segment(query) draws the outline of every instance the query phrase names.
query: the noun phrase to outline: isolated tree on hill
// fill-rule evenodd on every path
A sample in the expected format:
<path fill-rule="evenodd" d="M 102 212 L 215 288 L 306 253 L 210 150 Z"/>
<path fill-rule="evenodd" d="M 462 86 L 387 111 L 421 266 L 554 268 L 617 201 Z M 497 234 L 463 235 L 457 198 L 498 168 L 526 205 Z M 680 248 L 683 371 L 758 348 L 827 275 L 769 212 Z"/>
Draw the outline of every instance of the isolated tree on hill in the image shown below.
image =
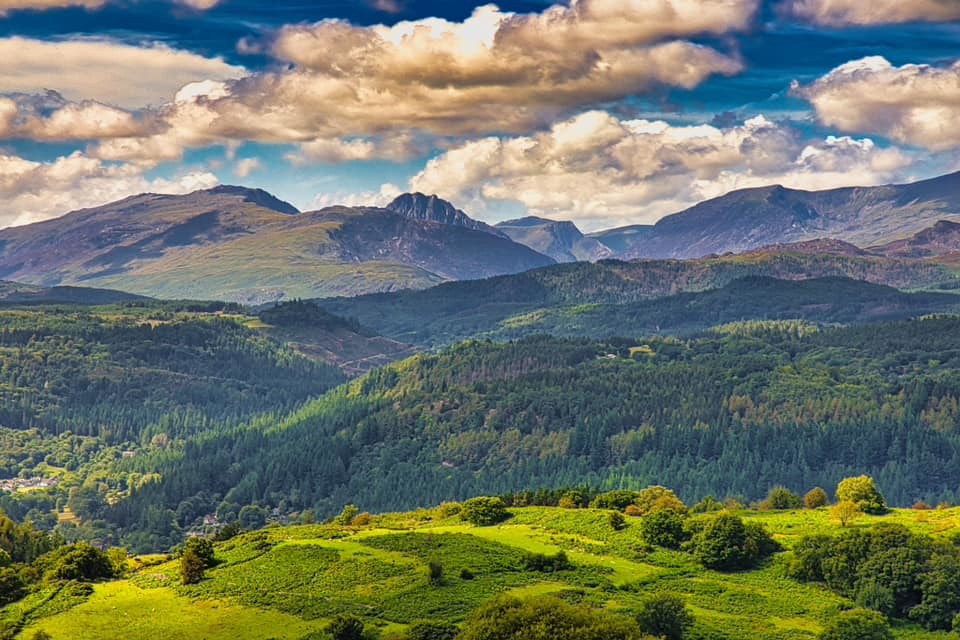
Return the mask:
<path fill-rule="evenodd" d="M 693 625 L 694 619 L 681 597 L 675 594 L 663 592 L 652 595 L 642 602 L 637 617 L 637 621 L 642 631 L 665 640 L 682 640 L 685 634 Z"/>
<path fill-rule="evenodd" d="M 825 490 L 819 487 L 815 487 L 806 494 L 803 499 L 804 507 L 808 509 L 816 509 L 827 505 L 829 501 L 828 495 Z"/>
<path fill-rule="evenodd" d="M 650 514 L 644 517 L 641 523 L 641 530 L 644 541 L 651 545 L 674 549 L 678 548 L 687 537 L 684 528 L 684 517 L 679 513 L 671 509 L 667 509 Z"/>
<path fill-rule="evenodd" d="M 672 490 L 662 486 L 654 485 L 640 491 L 635 500 L 635 504 L 640 508 L 642 514 L 647 514 L 662 510 L 671 509 L 680 513 L 687 513 L 687 506 L 680 500 Z"/>
<path fill-rule="evenodd" d="M 886 512 L 886 502 L 872 478 L 865 475 L 856 477 L 846 478 L 839 483 L 836 492 L 837 501 L 850 501 L 856 503 L 863 512 L 868 514 L 879 515 Z"/>
<path fill-rule="evenodd" d="M 180 571 L 182 583 L 186 585 L 195 584 L 204 579 L 205 565 L 204 560 L 193 550 L 188 548 L 182 554 L 180 560 Z"/>
<path fill-rule="evenodd" d="M 198 558 L 202 561 L 205 568 L 213 567 L 215 563 L 214 549 L 212 541 L 208 539 L 200 537 L 191 537 L 186 540 L 184 550 L 189 550 L 196 554 Z"/>
<path fill-rule="evenodd" d="M 461 519 L 477 526 L 490 526 L 501 522 L 507 519 L 510 515 L 503 501 L 498 497 L 477 497 L 464 502 L 460 514 Z"/>
<path fill-rule="evenodd" d="M 767 497 L 760 505 L 761 510 L 786 510 L 799 509 L 802 505 L 801 497 L 781 485 L 771 489 Z"/>
<path fill-rule="evenodd" d="M 847 500 L 843 500 L 834 505 L 830 511 L 831 516 L 840 522 L 842 527 L 846 527 L 862 514 L 862 510 L 857 503 Z"/>
<path fill-rule="evenodd" d="M 823 631 L 817 636 L 817 640 L 893 640 L 893 635 L 884 616 L 879 613 L 863 609 L 855 609 L 840 613 L 837 617 L 828 622 Z"/>

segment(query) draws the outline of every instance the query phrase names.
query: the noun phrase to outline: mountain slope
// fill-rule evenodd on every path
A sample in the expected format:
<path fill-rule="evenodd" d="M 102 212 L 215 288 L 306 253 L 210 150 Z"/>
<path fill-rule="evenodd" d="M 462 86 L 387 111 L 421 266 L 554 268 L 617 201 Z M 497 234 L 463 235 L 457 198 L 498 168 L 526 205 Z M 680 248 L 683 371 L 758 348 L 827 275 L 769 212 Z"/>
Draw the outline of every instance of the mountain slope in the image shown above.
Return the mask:
<path fill-rule="evenodd" d="M 434 195 L 427 196 L 419 192 L 402 194 L 384 207 L 409 219 L 464 227 L 478 231 L 482 231 L 503 237 L 507 236 L 487 224 L 473 219 L 450 203 Z"/>
<path fill-rule="evenodd" d="M 960 221 L 960 172 L 912 184 L 835 189 L 827 191 L 809 192 L 774 186 L 736 191 L 664 218 L 651 228 L 645 228 L 629 237 L 621 237 L 621 258 L 695 258 L 713 254 L 745 251 L 770 244 L 795 242 L 820 238 L 835 238 L 863 247 L 879 245 L 906 238 L 930 226 L 938 220 Z M 621 230 L 612 230 L 596 237 L 602 240 L 607 237 L 616 237 Z"/>
<path fill-rule="evenodd" d="M 499 223 L 494 227 L 512 239 L 554 259 L 559 262 L 594 261 L 611 257 L 613 252 L 596 239 L 585 237 L 574 223 L 567 221 L 555 221 L 531 216 Z"/>
<path fill-rule="evenodd" d="M 237 187 L 222 187 L 181 196 L 143 195 L 29 226 L 0 230 L 0 277 L 45 286 L 76 284 L 117 289 L 162 298 L 215 299 L 259 303 L 295 297 L 319 297 L 426 287 L 450 279 L 478 278 L 523 271 L 553 263 L 551 259 L 499 235 L 457 224 L 412 219 L 387 209 L 334 207 L 304 214 L 264 192 Z"/>
<path fill-rule="evenodd" d="M 640 303 L 684 292 L 696 292 L 719 288 L 736 280 L 754 276 L 764 276 L 788 280 L 834 277 L 849 278 L 897 288 L 917 288 L 956 282 L 954 273 L 945 267 L 920 261 L 892 259 L 867 255 L 846 255 L 847 246 L 834 243 L 816 243 L 761 251 L 745 255 L 686 261 L 669 260 L 624 262 L 609 260 L 593 263 L 564 264 L 519 274 L 478 281 L 448 283 L 426 290 L 323 300 L 322 306 L 337 315 L 354 318 L 381 334 L 397 340 L 433 347 L 500 330 L 502 324 L 529 314 L 545 313 L 552 309 L 585 305 L 619 305 Z M 590 335 L 597 327 L 587 322 L 579 335 Z M 831 247 L 840 253 L 826 253 Z"/>
<path fill-rule="evenodd" d="M 887 256 L 902 258 L 935 258 L 960 255 L 960 222 L 941 220 L 932 226 L 919 232 L 911 237 L 876 247 L 871 248 L 871 252 Z"/>

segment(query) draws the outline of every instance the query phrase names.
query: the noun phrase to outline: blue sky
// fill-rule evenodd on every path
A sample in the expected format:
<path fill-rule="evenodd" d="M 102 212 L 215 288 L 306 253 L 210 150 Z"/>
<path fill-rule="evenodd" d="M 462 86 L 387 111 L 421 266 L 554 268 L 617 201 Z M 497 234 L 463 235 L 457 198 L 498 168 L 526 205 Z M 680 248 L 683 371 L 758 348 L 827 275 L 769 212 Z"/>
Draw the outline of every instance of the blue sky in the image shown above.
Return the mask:
<path fill-rule="evenodd" d="M 526 212 L 576 222 L 585 230 L 646 222 L 732 189 L 774 183 L 809 189 L 913 180 L 960 169 L 960 63 L 960 3 L 955 0 L 572 0 L 568 2 L 506 1 L 494 5 L 406 0 L 265 3 L 246 0 L 4 0 L 0 7 L 0 193 L 8 203 L 0 224 L 25 224 L 146 190 L 180 192 L 230 182 L 265 188 L 305 209 L 335 204 L 381 204 L 406 189 L 436 192 L 481 219 L 494 221 Z"/>

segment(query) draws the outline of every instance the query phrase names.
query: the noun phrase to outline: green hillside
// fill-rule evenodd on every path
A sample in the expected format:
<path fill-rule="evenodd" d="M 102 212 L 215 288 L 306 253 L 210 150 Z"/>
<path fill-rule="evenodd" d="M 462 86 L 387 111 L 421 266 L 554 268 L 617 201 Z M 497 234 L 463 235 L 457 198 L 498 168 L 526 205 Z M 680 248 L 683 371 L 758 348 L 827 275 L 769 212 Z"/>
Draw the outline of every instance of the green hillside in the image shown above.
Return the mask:
<path fill-rule="evenodd" d="M 159 637 L 175 639 L 245 640 L 329 638 L 320 632 L 338 615 L 354 616 L 385 640 L 403 638 L 417 622 L 451 623 L 466 629 L 477 622 L 470 614 L 487 601 L 505 594 L 525 599 L 549 596 L 591 608 L 602 608 L 626 621 L 632 619 L 650 594 L 667 591 L 680 595 L 696 621 L 687 638 L 742 640 L 809 640 L 842 611 L 856 603 L 820 584 L 800 582 L 788 570 L 795 555 L 789 551 L 806 536 L 862 534 L 894 525 L 944 541 L 960 531 L 960 510 L 896 511 L 881 517 L 865 517 L 843 530 L 825 510 L 738 512 L 747 522 L 763 525 L 786 551 L 750 570 L 729 573 L 705 569 L 694 554 L 650 545 L 643 536 L 645 518 L 628 517 L 622 530 L 613 529 L 609 510 L 538 507 L 510 508 L 510 519 L 494 527 L 477 527 L 461 521 L 453 504 L 436 509 L 355 519 L 352 525 L 314 525 L 274 528 L 242 535 L 215 546 L 216 564 L 197 585 L 182 586 L 177 559 L 141 567 L 123 580 L 96 584 L 91 593 L 53 607 L 36 606 L 47 590 L 3 610 L 4 620 L 25 623 L 23 638 L 42 630 L 55 640 L 146 640 Z M 918 624 L 899 619 L 894 625 L 895 637 L 925 640 L 949 637 L 946 633 L 925 631 Z M 563 551 L 569 565 L 546 571 L 532 560 L 555 558 Z M 441 566 L 441 577 L 430 580 L 429 564 Z"/>
<path fill-rule="evenodd" d="M 121 472 L 158 473 L 161 480 L 138 489 L 104 512 L 111 527 L 103 532 L 139 550 L 176 537 L 205 513 L 237 514 L 249 506 L 288 513 L 309 509 L 328 516 L 351 502 L 371 511 L 393 510 L 527 487 L 589 485 L 605 488 L 638 488 L 655 482 L 671 485 L 687 500 L 718 492 L 755 499 L 768 487 L 781 482 L 793 488 L 835 484 L 842 476 L 868 472 L 882 482 L 893 505 L 908 506 L 920 498 L 931 503 L 958 500 L 956 479 L 960 474 L 960 435 L 956 427 L 960 410 L 960 318 L 940 318 L 823 330 L 798 322 L 735 324 L 685 340 L 667 338 L 596 341 L 540 337 L 507 344 L 474 342 L 379 369 L 308 404 L 279 421 L 234 431 L 214 431 L 190 440 L 171 455 L 137 457 L 118 466 Z M 154 515 L 159 508 L 176 512 L 159 522 Z"/>
<path fill-rule="evenodd" d="M 902 296 L 893 291 L 831 280 L 844 278 L 899 289 L 921 289 L 948 285 L 956 280 L 953 270 L 933 263 L 866 256 L 791 252 L 788 247 L 779 251 L 687 261 L 674 260 L 567 264 L 484 280 L 448 283 L 421 291 L 406 291 L 318 301 L 325 308 L 338 315 L 357 319 L 361 324 L 391 338 L 428 347 L 447 345 L 481 335 L 496 339 L 547 332 L 595 337 L 610 335 L 612 327 L 619 327 L 614 336 L 660 332 L 675 333 L 729 320 L 791 317 L 830 322 L 853 322 L 903 317 L 950 305 L 947 298 Z M 813 282 L 787 284 L 771 298 L 775 283 L 760 286 L 764 278 Z M 707 292 L 702 298 L 676 294 Z"/>

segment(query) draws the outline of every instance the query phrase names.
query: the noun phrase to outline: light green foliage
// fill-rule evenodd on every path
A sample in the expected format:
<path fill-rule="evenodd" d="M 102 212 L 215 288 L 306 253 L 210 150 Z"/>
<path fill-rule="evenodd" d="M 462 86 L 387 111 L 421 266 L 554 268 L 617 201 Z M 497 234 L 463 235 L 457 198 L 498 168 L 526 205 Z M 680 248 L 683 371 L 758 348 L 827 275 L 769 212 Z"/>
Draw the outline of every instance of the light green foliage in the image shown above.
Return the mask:
<path fill-rule="evenodd" d="M 672 509 L 666 509 L 646 515 L 641 522 L 642 537 L 648 544 L 673 549 L 678 548 L 687 538 L 684 528 L 684 515 Z"/>
<path fill-rule="evenodd" d="M 635 499 L 635 503 L 640 510 L 641 514 L 653 513 L 661 510 L 670 509 L 680 513 L 686 513 L 687 509 L 686 505 L 680 500 L 672 490 L 662 486 L 652 486 L 640 491 Z"/>
<path fill-rule="evenodd" d="M 760 505 L 761 510 L 792 510 L 799 509 L 803 504 L 801 497 L 782 486 L 778 486 L 771 489 L 767 497 Z"/>
<path fill-rule="evenodd" d="M 825 490 L 820 487 L 816 487 L 812 489 L 804 496 L 803 501 L 804 507 L 808 509 L 815 509 L 826 506 L 829 502 L 828 496 Z"/>
<path fill-rule="evenodd" d="M 839 483 L 836 492 L 836 496 L 839 501 L 849 501 L 855 503 L 866 514 L 883 514 L 886 509 L 886 501 L 876 486 L 873 478 L 865 475 L 856 477 L 846 478 Z"/>
<path fill-rule="evenodd" d="M 818 640 L 893 640 L 893 635 L 884 617 L 878 613 L 861 609 L 857 609 L 841 613 L 827 624 L 826 628 L 817 636 Z"/>

